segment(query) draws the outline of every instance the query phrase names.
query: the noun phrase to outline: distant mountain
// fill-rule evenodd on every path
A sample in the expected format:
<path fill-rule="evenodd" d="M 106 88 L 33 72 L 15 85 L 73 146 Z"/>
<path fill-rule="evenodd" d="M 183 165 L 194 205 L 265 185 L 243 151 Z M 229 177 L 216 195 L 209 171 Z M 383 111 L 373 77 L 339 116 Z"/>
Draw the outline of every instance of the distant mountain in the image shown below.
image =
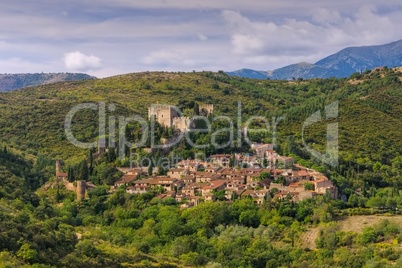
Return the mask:
<path fill-rule="evenodd" d="M 96 77 L 81 73 L 35 73 L 33 74 L 0 74 L 0 92 L 5 92 L 14 90 L 30 86 L 35 86 L 64 81 L 70 81 L 87 79 L 88 80 L 92 79 L 96 79 Z"/>
<path fill-rule="evenodd" d="M 349 76 L 353 73 L 363 71 L 377 67 L 383 66 L 394 67 L 394 66 L 398 67 L 402 66 L 402 40 L 400 40 L 395 42 L 383 45 L 374 46 L 352 47 L 346 48 L 335 54 L 329 56 L 315 63 L 315 65 L 336 70 L 340 76 L 344 77 Z"/>
<path fill-rule="evenodd" d="M 270 71 L 257 71 L 249 69 L 243 69 L 231 72 L 227 72 L 227 74 L 242 77 L 261 79 L 281 79 L 290 80 L 296 78 L 312 79 L 310 78 L 348 77 L 353 73 L 384 66 L 392 67 L 396 66 L 398 67 L 402 66 L 402 40 L 383 45 L 372 46 L 352 47 L 346 48 L 336 53 L 318 61 L 314 64 L 308 63 L 300 63 L 294 64 Z"/>
<path fill-rule="evenodd" d="M 228 75 L 242 77 L 246 77 L 256 79 L 266 79 L 268 75 L 268 72 L 251 70 L 252 69 L 242 69 L 240 70 L 239 70 L 231 72 L 226 72 Z"/>
<path fill-rule="evenodd" d="M 320 77 L 320 78 L 333 77 L 337 77 L 337 71 L 312 64 L 311 63 L 301 62 L 303 63 L 294 64 L 281 68 L 271 71 L 267 71 L 267 77 L 271 79 L 282 80 L 290 80 L 298 78 L 310 79 Z"/>

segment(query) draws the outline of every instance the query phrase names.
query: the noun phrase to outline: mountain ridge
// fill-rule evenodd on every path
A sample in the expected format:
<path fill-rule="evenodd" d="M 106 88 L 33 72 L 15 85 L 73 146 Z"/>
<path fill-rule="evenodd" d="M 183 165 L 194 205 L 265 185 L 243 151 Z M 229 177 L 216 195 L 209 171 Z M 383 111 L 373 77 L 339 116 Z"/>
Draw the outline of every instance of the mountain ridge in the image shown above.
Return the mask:
<path fill-rule="evenodd" d="M 369 69 L 386 66 L 391 67 L 397 67 L 402 66 L 402 39 L 394 42 L 381 45 L 363 46 L 347 47 L 314 63 L 308 63 L 304 62 L 288 65 L 274 70 L 264 71 L 258 71 L 250 69 L 242 69 L 230 72 L 225 72 L 229 75 L 258 79 L 265 79 L 292 80 L 300 78 L 306 79 L 319 78 L 331 78 L 329 77 L 343 78 L 347 77 L 356 72 L 363 72 Z"/>
<path fill-rule="evenodd" d="M 38 86 L 46 84 L 67 81 L 71 81 L 87 79 L 87 80 L 96 79 L 96 77 L 87 74 L 81 73 L 21 73 L 17 74 L 0 74 L 0 92 L 6 92 L 11 91 L 30 86 Z"/>

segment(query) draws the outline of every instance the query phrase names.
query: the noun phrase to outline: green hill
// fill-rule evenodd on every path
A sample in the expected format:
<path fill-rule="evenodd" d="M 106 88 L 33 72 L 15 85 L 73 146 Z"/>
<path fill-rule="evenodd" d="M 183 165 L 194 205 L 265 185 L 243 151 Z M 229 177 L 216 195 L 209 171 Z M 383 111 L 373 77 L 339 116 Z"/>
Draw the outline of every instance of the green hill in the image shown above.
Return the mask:
<path fill-rule="evenodd" d="M 344 79 L 319 79 L 303 81 L 298 83 L 285 81 L 265 81 L 230 77 L 222 73 L 145 73 L 131 74 L 102 79 L 58 83 L 24 89 L 0 95 L 0 128 L 1 142 L 17 148 L 30 154 L 45 153 L 53 157 L 69 158 L 78 154 L 84 155 L 83 151 L 72 146 L 66 139 L 64 128 L 65 116 L 71 108 L 78 104 L 86 102 L 104 102 L 117 105 L 114 115 L 125 115 L 138 114 L 146 118 L 149 105 L 156 102 L 177 105 L 186 101 L 194 101 L 200 103 L 214 103 L 216 114 L 235 116 L 237 109 L 236 102 L 242 102 L 243 123 L 249 116 L 260 115 L 269 118 L 275 115 L 286 115 L 287 119 L 279 124 L 279 140 L 282 144 L 290 134 L 296 136 L 296 143 L 301 144 L 301 126 L 305 119 L 326 104 L 340 99 L 340 116 L 338 121 L 340 128 L 340 155 L 346 159 L 368 158 L 372 162 L 379 161 L 384 164 L 390 164 L 392 159 L 400 155 L 402 146 L 401 121 L 401 90 L 400 73 L 389 69 L 382 75 L 376 73 L 364 75 L 360 80 Z M 76 136 L 83 140 L 94 141 L 97 135 L 97 114 L 86 112 L 77 114 Z M 321 124 L 315 124 L 311 129 L 321 126 L 321 130 L 311 135 L 310 143 L 317 148 L 322 148 L 326 121 Z"/>

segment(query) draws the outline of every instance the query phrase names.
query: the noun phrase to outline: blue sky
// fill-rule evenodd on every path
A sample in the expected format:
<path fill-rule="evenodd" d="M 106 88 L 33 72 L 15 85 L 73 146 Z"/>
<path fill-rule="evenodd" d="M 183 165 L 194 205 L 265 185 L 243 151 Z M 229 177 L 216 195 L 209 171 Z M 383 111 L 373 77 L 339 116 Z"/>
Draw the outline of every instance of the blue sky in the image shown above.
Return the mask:
<path fill-rule="evenodd" d="M 245 1 L 235 0 L 229 1 L 207 0 L 202 1 L 162 0 L 131 1 L 127 0 L 72 0 L 68 1 L 50 0 L 6 0 L 0 2 L 0 73 L 51 72 L 85 72 L 99 77 L 103 77 L 125 73 L 145 71 L 184 71 L 221 70 L 230 71 L 242 68 L 250 68 L 260 70 L 270 70 L 290 64 L 304 61 L 312 63 L 347 46 L 355 46 L 383 44 L 402 39 L 402 3 L 398 0 L 389 0 L 385 3 L 369 0 L 332 1 L 328 0 L 273 0 L 267 1 L 255 0 Z"/>

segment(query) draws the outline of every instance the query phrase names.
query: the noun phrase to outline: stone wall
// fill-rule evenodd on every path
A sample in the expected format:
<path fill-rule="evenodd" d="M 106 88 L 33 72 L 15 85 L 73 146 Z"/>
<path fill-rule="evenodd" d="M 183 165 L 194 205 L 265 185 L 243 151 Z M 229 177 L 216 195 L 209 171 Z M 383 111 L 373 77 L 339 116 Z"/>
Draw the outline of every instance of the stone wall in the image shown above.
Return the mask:
<path fill-rule="evenodd" d="M 200 115 L 206 115 L 213 114 L 214 110 L 214 108 L 213 104 L 200 104 L 199 107 L 199 111 Z"/>

